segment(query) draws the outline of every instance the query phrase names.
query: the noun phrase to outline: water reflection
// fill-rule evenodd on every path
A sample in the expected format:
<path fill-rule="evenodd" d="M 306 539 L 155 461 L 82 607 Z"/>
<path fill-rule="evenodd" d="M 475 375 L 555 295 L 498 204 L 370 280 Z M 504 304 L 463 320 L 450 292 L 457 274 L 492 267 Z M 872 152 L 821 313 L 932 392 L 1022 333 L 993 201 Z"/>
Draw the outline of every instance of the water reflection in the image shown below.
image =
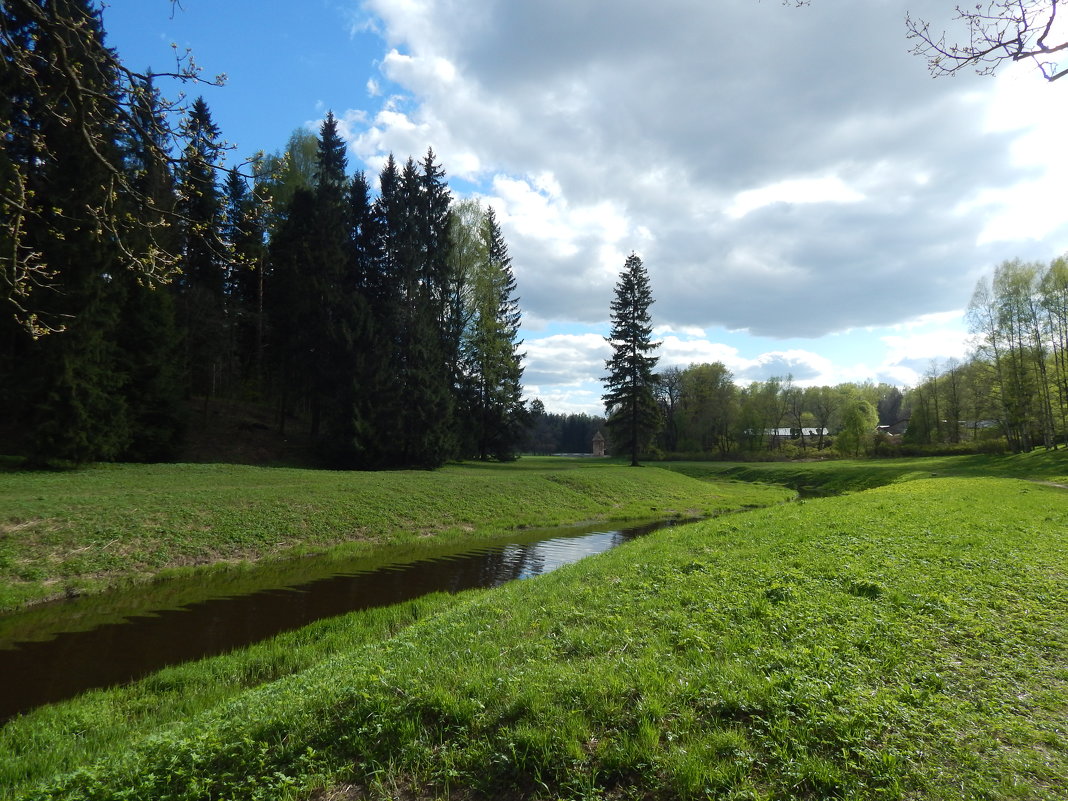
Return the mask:
<path fill-rule="evenodd" d="M 467 551 L 386 564 L 362 562 L 327 565 L 331 575 L 303 581 L 295 580 L 235 593 L 232 578 L 213 576 L 218 588 L 199 586 L 178 591 L 166 585 L 151 585 L 126 594 L 127 605 L 108 597 L 76 599 L 0 619 L 0 722 L 43 704 L 65 699 L 89 689 L 127 682 L 169 665 L 222 653 L 319 620 L 351 611 L 394 604 L 428 594 L 498 586 L 506 582 L 543 574 L 671 523 L 663 522 L 621 530 L 568 530 L 564 536 L 526 535 L 522 541 L 498 543 Z M 305 576 L 323 568 L 306 559 L 301 571 Z M 195 601 L 175 604 L 175 597 L 198 597 Z M 244 587 L 255 577 L 244 574 Z"/>

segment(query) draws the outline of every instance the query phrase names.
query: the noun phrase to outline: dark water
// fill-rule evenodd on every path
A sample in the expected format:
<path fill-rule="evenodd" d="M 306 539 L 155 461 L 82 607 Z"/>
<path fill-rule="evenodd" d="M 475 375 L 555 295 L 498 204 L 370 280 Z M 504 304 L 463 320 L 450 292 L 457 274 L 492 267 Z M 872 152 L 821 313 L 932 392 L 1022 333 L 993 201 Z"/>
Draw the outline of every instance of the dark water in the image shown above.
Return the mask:
<path fill-rule="evenodd" d="M 352 611 L 398 603 L 431 593 L 494 587 L 513 580 L 536 576 L 587 556 L 609 550 L 630 539 L 671 524 L 664 522 L 618 530 L 588 528 L 545 531 L 461 552 L 408 555 L 394 562 L 326 562 L 311 559 L 227 575 L 176 579 L 127 592 L 71 600 L 0 618 L 0 722 L 44 704 L 72 697 L 86 690 L 128 682 L 172 664 L 227 652 L 324 618 Z"/>

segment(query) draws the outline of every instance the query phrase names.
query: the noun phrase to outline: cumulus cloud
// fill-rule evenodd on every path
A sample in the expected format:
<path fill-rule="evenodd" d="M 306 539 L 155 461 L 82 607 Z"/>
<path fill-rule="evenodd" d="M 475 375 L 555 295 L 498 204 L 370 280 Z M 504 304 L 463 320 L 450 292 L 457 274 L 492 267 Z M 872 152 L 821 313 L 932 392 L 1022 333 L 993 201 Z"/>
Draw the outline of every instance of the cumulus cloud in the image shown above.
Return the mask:
<path fill-rule="evenodd" d="M 737 348 L 703 339 L 684 339 L 669 335 L 661 340 L 659 368 L 672 367 L 684 368 L 692 364 L 722 362 L 732 373 L 735 383 L 744 385 L 754 381 L 764 381 L 775 377 L 784 378 L 790 375 L 798 385 L 832 383 L 834 367 L 828 359 L 814 352 L 802 349 L 768 351 L 751 358 L 744 357 Z"/>
<path fill-rule="evenodd" d="M 384 108 L 353 144 L 369 160 L 390 150 L 405 155 L 433 145 L 452 175 L 483 182 L 501 211 L 528 314 L 538 319 L 603 320 L 614 277 L 630 249 L 642 252 L 653 280 L 659 319 L 676 326 L 723 326 L 768 336 L 816 336 L 861 325 L 889 325 L 919 314 L 962 306 L 977 274 L 1013 252 L 1014 230 L 1022 237 L 1066 233 L 1053 206 L 1035 223 L 1033 184 L 1020 179 L 1030 153 L 1056 151 L 1031 127 L 996 122 L 1034 112 L 1013 104 L 995 80 L 930 81 L 921 60 L 907 55 L 900 3 L 825 0 L 802 9 L 738 0 L 703 6 L 677 0 L 656 4 L 622 0 L 610 8 L 562 0 L 518 4 L 505 0 L 368 0 L 365 6 L 390 46 L 380 65 L 384 78 L 410 96 L 403 108 Z"/>

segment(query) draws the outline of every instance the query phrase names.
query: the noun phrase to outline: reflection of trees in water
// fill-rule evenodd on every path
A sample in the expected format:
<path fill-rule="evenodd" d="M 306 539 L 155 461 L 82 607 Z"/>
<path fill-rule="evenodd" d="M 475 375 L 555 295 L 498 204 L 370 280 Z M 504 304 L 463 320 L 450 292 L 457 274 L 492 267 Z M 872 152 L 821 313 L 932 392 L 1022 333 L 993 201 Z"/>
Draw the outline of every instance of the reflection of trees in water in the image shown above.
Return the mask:
<path fill-rule="evenodd" d="M 509 545 L 501 548 L 381 568 L 366 573 L 335 576 L 290 589 L 276 589 L 197 603 L 183 609 L 171 609 L 136 616 L 120 623 L 108 623 L 88 631 L 61 633 L 49 641 L 21 643 L 16 650 L 0 651 L 0 721 L 40 705 L 68 698 L 86 690 L 126 682 L 173 664 L 226 652 L 323 619 L 358 610 L 391 605 L 436 592 L 452 592 L 497 586 L 513 580 L 537 575 L 596 552 L 602 552 L 661 525 Z"/>

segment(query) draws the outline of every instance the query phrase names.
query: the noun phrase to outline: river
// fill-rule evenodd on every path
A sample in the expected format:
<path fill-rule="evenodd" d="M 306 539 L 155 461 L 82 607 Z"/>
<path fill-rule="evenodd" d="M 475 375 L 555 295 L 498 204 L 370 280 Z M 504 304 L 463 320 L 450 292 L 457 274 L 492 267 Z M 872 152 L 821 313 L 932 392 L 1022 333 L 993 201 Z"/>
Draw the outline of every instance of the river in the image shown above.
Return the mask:
<path fill-rule="evenodd" d="M 509 581 L 537 576 L 676 522 L 662 521 L 618 530 L 601 525 L 527 532 L 454 551 L 429 550 L 352 561 L 309 558 L 274 564 L 170 579 L 102 595 L 67 600 L 0 617 L 0 721 L 87 690 L 129 682 L 169 665 L 223 653 L 326 618 L 352 611 L 394 604 L 434 592 L 496 587 Z"/>

